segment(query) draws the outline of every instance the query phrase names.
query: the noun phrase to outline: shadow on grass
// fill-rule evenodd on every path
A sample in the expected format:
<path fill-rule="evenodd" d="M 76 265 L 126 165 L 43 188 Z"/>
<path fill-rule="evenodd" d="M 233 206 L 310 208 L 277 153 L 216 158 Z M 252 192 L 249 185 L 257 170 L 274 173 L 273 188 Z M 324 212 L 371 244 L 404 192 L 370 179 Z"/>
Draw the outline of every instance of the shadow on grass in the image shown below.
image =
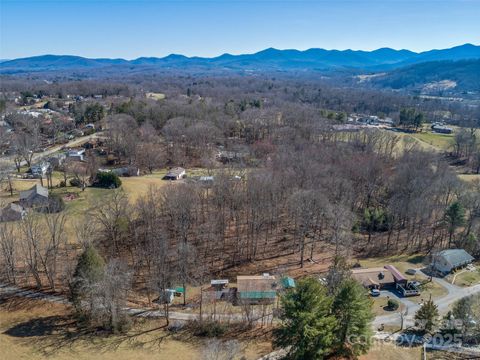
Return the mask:
<path fill-rule="evenodd" d="M 68 350 L 73 352 L 87 350 L 99 353 L 104 353 L 116 350 L 123 345 L 130 349 L 146 349 L 157 350 L 161 343 L 172 334 L 164 331 L 165 327 L 164 325 L 146 329 L 141 326 L 146 323 L 135 324 L 134 328 L 125 334 L 113 334 L 100 329 L 93 329 L 79 326 L 77 320 L 72 316 L 66 316 L 57 315 L 32 319 L 15 325 L 6 330 L 3 334 L 13 337 L 24 339 L 26 346 L 32 345 L 43 355 L 48 357 L 62 350 Z"/>
<path fill-rule="evenodd" d="M 408 260 L 409 263 L 416 264 L 422 264 L 425 258 L 425 256 L 421 255 L 417 255 L 412 257 Z"/>
<path fill-rule="evenodd" d="M 50 335 L 60 332 L 64 332 L 66 328 L 75 324 L 66 317 L 62 316 L 49 316 L 47 317 L 31 320 L 15 325 L 4 332 L 4 333 L 10 336 L 17 337 L 34 337 Z"/>

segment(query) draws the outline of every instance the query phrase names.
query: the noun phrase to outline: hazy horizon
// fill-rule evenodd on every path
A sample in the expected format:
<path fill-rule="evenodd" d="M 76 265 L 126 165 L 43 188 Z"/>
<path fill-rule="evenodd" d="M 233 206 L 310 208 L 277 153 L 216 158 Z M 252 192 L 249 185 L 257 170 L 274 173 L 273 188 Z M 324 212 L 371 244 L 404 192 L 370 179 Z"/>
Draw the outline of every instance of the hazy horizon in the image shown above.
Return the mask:
<path fill-rule="evenodd" d="M 319 48 L 340 50 L 349 49 L 370 51 L 380 48 L 406 49 L 417 52 L 435 49 L 442 49 L 478 41 L 480 30 L 480 3 L 468 0 L 398 0 L 332 1 L 328 0 L 315 2 L 306 0 L 292 1 L 176 1 L 150 0 L 135 1 L 125 0 L 89 1 L 67 0 L 62 1 L 2 0 L 0 10 L 0 59 L 12 59 L 49 54 L 62 55 L 73 55 L 91 58 L 113 58 L 134 59 L 140 57 L 163 57 L 173 53 L 187 56 L 214 57 L 226 53 L 235 55 L 254 53 L 268 48 L 305 50 L 311 48 Z"/>

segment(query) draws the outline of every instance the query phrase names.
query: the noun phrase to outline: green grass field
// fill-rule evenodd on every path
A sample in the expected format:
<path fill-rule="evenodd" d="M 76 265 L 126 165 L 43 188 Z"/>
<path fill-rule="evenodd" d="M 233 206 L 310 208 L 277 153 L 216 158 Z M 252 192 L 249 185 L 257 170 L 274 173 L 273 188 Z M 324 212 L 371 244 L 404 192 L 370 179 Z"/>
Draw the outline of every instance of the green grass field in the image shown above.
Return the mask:
<path fill-rule="evenodd" d="M 432 146 L 437 149 L 441 151 L 448 151 L 452 149 L 453 144 L 454 134 L 441 134 L 430 132 L 419 132 L 421 133 L 410 134 L 408 135 L 422 142 Z"/>
<path fill-rule="evenodd" d="M 452 282 L 455 277 L 454 283 L 455 285 L 465 287 L 472 286 L 480 283 L 480 263 L 477 263 L 476 266 L 475 270 L 471 271 L 467 270 L 462 270 L 458 271 L 456 277 L 454 273 L 452 274 L 447 277 L 447 281 Z"/>

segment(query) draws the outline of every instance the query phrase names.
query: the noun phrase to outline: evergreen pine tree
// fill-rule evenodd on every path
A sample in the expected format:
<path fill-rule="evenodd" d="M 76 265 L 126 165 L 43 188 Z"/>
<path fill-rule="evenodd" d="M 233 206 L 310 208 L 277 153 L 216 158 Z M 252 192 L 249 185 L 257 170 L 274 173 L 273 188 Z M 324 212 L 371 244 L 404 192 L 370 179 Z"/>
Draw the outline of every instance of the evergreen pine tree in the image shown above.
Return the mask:
<path fill-rule="evenodd" d="M 332 299 L 326 295 L 326 290 L 316 279 L 310 278 L 305 278 L 298 282 L 296 288 L 289 291 L 281 298 L 283 313 L 281 317 L 282 325 L 274 331 L 275 341 L 275 345 L 280 347 L 289 348 L 289 358 L 294 359 L 321 359 L 331 352 L 331 347 L 334 341 L 334 331 L 336 324 L 335 318 L 331 315 L 331 307 Z"/>
<path fill-rule="evenodd" d="M 104 273 L 105 262 L 93 245 L 89 244 L 80 256 L 73 276 L 73 280 L 70 287 L 71 293 L 71 300 L 77 311 L 81 313 L 81 302 L 85 295 L 86 289 L 93 284 L 98 282 L 101 280 Z"/>
<path fill-rule="evenodd" d="M 434 329 L 437 324 L 439 314 L 437 305 L 430 299 L 422 305 L 415 315 L 415 318 L 417 326 L 424 331 L 430 332 Z"/>
<path fill-rule="evenodd" d="M 333 301 L 333 313 L 337 320 L 336 336 L 337 342 L 337 353 L 347 356 L 356 356 L 367 352 L 370 346 L 370 339 L 372 334 L 371 323 L 374 317 L 372 310 L 372 302 L 366 295 L 365 289 L 353 279 L 348 279 L 343 282 Z"/>

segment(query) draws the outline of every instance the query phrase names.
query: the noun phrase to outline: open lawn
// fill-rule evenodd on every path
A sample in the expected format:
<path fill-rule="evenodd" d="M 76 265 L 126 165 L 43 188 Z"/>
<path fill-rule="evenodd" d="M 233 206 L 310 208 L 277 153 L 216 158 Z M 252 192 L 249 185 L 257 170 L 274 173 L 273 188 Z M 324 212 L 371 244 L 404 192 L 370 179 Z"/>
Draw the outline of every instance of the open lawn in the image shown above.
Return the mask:
<path fill-rule="evenodd" d="M 413 137 L 442 151 L 447 151 L 451 150 L 453 144 L 454 134 L 443 134 L 435 133 L 430 131 L 421 132 L 412 134 L 409 135 Z"/>
<path fill-rule="evenodd" d="M 480 181 L 480 174 L 459 174 L 458 177 L 462 180 L 468 182 Z"/>
<path fill-rule="evenodd" d="M 181 360 L 200 359 L 205 346 L 206 339 L 193 337 L 185 331 L 174 333 L 165 330 L 163 322 L 159 320 L 136 319 L 135 323 L 130 331 L 123 335 L 110 335 L 89 333 L 77 328 L 74 319 L 70 317 L 68 308 L 62 305 L 33 300 L 15 298 L 11 299 L 0 299 L 0 347 L 2 360 L 16 360 L 20 359 L 37 360 L 44 359 L 63 360 L 72 359 L 88 360 L 92 359 L 123 360 L 138 359 L 142 360 L 151 359 L 165 360 L 170 359 Z M 256 359 L 271 350 L 270 344 L 263 340 L 256 341 L 247 340 L 239 342 L 244 358 L 250 360 Z"/>
<path fill-rule="evenodd" d="M 373 306 L 372 308 L 375 315 L 378 316 L 386 315 L 394 313 L 398 313 L 403 310 L 404 306 L 400 303 L 399 309 L 395 310 L 390 310 L 387 305 L 388 301 L 389 300 L 385 297 L 372 297 Z"/>
<path fill-rule="evenodd" d="M 474 270 L 465 270 L 467 269 L 459 270 L 456 274 L 452 274 L 447 277 L 446 280 L 458 286 L 466 287 L 475 285 L 480 283 L 480 265 L 478 262 Z"/>
<path fill-rule="evenodd" d="M 427 282 L 422 284 L 421 291 L 421 295 L 416 297 L 417 298 L 411 298 L 412 301 L 416 301 L 413 299 L 419 299 L 420 302 L 423 298 L 423 300 L 427 300 L 431 297 L 433 299 L 438 299 L 442 297 L 447 295 L 448 293 L 447 289 L 435 282 Z"/>
<path fill-rule="evenodd" d="M 361 259 L 359 261 L 360 265 L 365 268 L 370 267 L 382 267 L 389 264 L 395 266 L 398 270 L 402 272 L 404 276 L 409 277 L 405 273 L 406 270 L 412 268 L 422 268 L 424 260 L 424 256 L 419 254 L 414 255 L 396 255 L 392 256 Z"/>
<path fill-rule="evenodd" d="M 372 349 L 370 350 L 368 354 L 359 357 L 360 360 L 417 360 L 421 359 L 422 349 L 421 347 L 414 347 L 410 348 L 406 347 L 400 347 L 387 343 L 379 343 L 373 345 Z"/>

